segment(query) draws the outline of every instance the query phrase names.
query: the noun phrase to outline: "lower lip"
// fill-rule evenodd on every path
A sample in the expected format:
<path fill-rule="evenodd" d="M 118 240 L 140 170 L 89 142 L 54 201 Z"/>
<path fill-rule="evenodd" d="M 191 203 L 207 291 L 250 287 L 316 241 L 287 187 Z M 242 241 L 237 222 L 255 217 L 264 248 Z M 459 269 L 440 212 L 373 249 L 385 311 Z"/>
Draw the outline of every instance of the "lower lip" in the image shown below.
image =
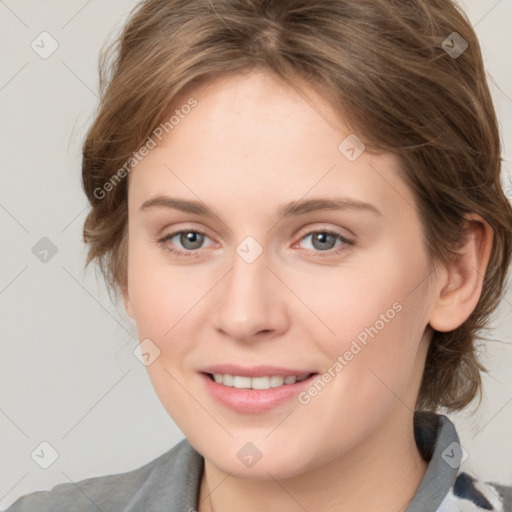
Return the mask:
<path fill-rule="evenodd" d="M 296 396 L 304 388 L 310 385 L 313 380 L 318 374 L 313 374 L 309 377 L 299 382 L 292 384 L 287 384 L 277 387 L 263 390 L 259 390 L 230 387 L 215 382 L 205 373 L 199 374 L 203 380 L 208 391 L 219 403 L 238 412 L 245 413 L 261 413 L 272 409 Z"/>

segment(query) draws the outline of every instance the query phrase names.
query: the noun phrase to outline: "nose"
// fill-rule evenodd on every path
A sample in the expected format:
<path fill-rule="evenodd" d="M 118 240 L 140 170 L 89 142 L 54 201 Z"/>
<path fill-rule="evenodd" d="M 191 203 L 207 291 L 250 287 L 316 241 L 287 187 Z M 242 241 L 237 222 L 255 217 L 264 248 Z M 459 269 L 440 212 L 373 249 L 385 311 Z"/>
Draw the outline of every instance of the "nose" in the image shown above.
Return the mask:
<path fill-rule="evenodd" d="M 268 266 L 268 262 L 264 251 L 256 260 L 250 263 L 246 261 L 235 252 L 232 268 L 217 287 L 218 301 L 213 317 L 214 328 L 236 341 L 249 342 L 276 337 L 285 332 L 289 324 L 289 313 L 286 301 L 286 289 L 273 271 Z"/>

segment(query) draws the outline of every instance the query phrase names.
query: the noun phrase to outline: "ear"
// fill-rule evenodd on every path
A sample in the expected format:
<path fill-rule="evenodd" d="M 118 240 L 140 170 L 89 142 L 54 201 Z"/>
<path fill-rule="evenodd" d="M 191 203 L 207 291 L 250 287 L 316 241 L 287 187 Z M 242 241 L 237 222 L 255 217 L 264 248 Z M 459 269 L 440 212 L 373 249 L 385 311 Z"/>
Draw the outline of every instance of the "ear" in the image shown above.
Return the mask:
<path fill-rule="evenodd" d="M 127 285 L 123 285 L 121 289 L 122 291 L 123 300 L 125 308 L 126 311 L 129 317 L 134 318 L 133 312 L 130 299 L 129 296 L 128 290 L 128 286 Z"/>
<path fill-rule="evenodd" d="M 477 304 L 481 294 L 483 282 L 491 251 L 493 238 L 493 232 L 489 224 L 476 214 L 466 214 L 467 236 L 466 242 L 459 252 L 459 258 L 447 266 L 443 266 L 442 279 L 429 322 L 430 326 L 437 331 L 446 332 L 456 329 L 470 316 Z"/>

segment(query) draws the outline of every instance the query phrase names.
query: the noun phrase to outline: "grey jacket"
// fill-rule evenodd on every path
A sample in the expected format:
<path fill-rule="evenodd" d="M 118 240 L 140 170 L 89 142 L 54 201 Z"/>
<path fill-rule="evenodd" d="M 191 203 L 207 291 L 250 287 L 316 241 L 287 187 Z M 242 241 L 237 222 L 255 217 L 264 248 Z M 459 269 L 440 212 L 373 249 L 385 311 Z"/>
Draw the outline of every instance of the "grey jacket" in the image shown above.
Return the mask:
<path fill-rule="evenodd" d="M 18 498 L 5 512 L 191 512 L 197 511 L 199 491 L 204 460 L 185 438 L 168 451 L 150 462 L 134 470 L 123 473 L 90 478 L 74 483 L 68 482 L 56 485 L 49 491 L 37 491 Z M 512 487 L 488 482 L 484 483 L 459 468 L 464 453 L 459 444 L 459 439 L 453 424 L 446 416 L 422 412 L 415 414 L 414 423 L 416 443 L 423 458 L 430 461 L 426 473 L 406 512 L 493 511 L 512 512 Z"/>

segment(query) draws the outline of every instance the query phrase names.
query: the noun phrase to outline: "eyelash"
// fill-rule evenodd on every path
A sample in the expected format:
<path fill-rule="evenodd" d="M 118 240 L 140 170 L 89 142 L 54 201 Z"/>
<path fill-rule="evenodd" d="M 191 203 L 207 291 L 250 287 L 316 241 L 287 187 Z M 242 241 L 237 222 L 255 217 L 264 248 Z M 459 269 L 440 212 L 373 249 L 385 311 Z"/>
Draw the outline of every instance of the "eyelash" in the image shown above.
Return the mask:
<path fill-rule="evenodd" d="M 347 249 L 347 246 L 353 246 L 354 242 L 344 237 L 339 232 L 326 229 L 322 230 L 311 231 L 302 236 L 300 240 L 301 241 L 311 235 L 320 233 L 333 236 L 344 244 L 334 249 L 329 249 L 325 251 L 312 250 L 312 256 L 314 257 L 321 258 L 336 255 Z M 166 250 L 178 256 L 191 257 L 195 257 L 199 255 L 202 249 L 192 250 L 183 250 L 169 247 L 167 242 L 176 236 L 182 233 L 196 233 L 207 237 L 206 233 L 197 230 L 187 229 L 183 229 L 169 234 L 158 240 L 158 244 L 162 246 Z"/>

